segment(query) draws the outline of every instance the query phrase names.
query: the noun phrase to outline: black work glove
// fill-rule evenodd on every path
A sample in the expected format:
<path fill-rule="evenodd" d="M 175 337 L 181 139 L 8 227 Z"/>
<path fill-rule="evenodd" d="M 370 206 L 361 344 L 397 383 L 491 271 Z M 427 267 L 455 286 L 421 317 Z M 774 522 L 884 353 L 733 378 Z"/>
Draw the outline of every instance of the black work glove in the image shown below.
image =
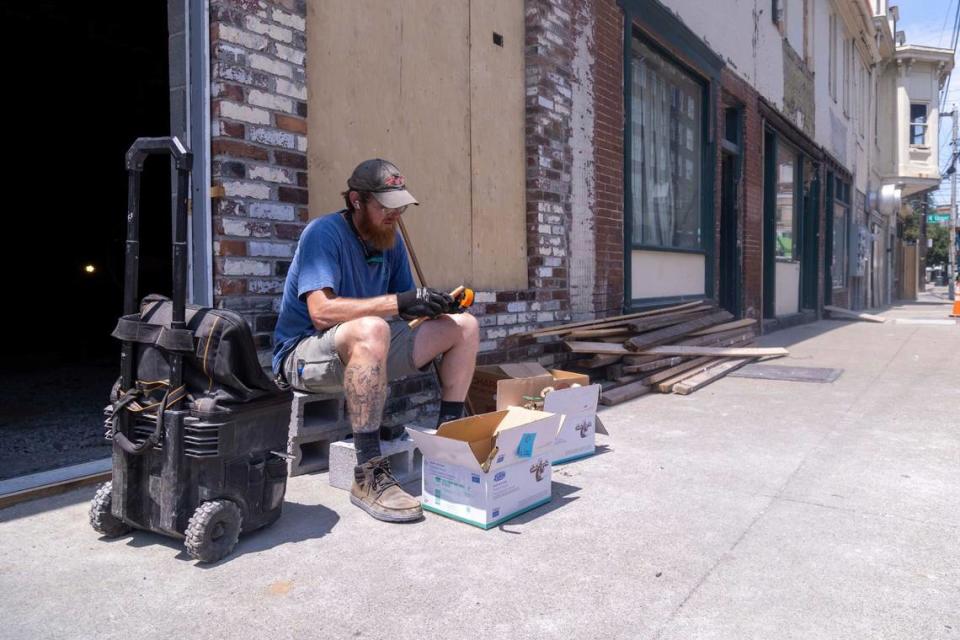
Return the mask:
<path fill-rule="evenodd" d="M 455 298 L 447 294 L 447 297 L 450 301 L 448 305 L 444 310 L 444 313 L 449 314 L 457 314 L 465 312 L 465 307 L 462 307 L 460 303 L 464 296 L 464 292 L 459 295 Z"/>
<path fill-rule="evenodd" d="M 441 314 L 446 313 L 446 309 L 454 305 L 452 297 L 446 293 L 425 287 L 421 287 L 397 294 L 397 300 L 399 315 L 405 320 L 412 320 L 419 317 L 425 317 L 434 318 Z"/>

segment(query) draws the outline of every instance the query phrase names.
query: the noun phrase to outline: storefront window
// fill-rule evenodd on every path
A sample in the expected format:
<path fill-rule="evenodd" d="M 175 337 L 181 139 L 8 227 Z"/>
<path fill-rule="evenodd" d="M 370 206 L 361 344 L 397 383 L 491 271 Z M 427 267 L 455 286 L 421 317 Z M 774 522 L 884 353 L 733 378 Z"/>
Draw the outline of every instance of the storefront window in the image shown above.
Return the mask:
<path fill-rule="evenodd" d="M 633 44 L 631 125 L 633 221 L 632 237 L 635 245 L 681 249 L 701 249 L 701 192 L 703 109 L 703 85 L 692 76 L 636 39 Z"/>
<path fill-rule="evenodd" d="M 797 151 L 781 141 L 777 148 L 776 222 L 776 245 L 775 254 L 778 259 L 787 260 L 798 260 L 796 243 L 797 233 L 797 218 L 796 211 L 798 199 L 797 194 Z"/>
<path fill-rule="evenodd" d="M 850 186 L 838 179 L 835 182 L 834 192 L 833 217 L 831 276 L 833 289 L 845 288 L 848 265 L 848 239 Z"/>

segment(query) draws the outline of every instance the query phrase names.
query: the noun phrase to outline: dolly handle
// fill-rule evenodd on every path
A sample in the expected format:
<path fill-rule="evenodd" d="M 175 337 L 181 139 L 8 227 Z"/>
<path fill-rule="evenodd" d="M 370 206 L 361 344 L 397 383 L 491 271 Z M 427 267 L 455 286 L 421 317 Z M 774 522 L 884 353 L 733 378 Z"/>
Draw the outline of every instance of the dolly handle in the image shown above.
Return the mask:
<path fill-rule="evenodd" d="M 140 196 L 141 178 L 145 161 L 150 155 L 170 155 L 177 173 L 175 200 L 175 214 L 173 222 L 173 248 L 172 253 L 173 269 L 172 314 L 171 329 L 184 329 L 187 267 L 187 230 L 188 188 L 193 155 L 176 136 L 153 138 L 137 138 L 126 153 L 126 166 L 128 173 L 127 233 L 125 249 L 124 296 L 124 316 L 137 313 L 140 246 L 139 238 Z M 125 348 L 121 364 L 121 375 L 124 388 L 129 389 L 133 382 L 133 367 L 132 348 Z M 181 384 L 181 373 L 180 356 L 175 356 L 171 363 L 171 383 L 175 388 Z"/>

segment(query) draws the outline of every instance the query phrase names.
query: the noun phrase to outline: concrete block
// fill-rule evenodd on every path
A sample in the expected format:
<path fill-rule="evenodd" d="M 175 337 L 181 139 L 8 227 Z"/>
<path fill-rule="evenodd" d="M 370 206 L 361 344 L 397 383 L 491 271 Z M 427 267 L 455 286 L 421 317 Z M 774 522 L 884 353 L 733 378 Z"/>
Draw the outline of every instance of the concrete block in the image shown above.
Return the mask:
<path fill-rule="evenodd" d="M 381 441 L 381 452 L 390 459 L 391 469 L 396 479 L 403 485 L 419 480 L 421 476 L 422 462 L 422 455 L 409 437 L 405 436 L 394 440 Z M 331 486 L 349 491 L 354 480 L 354 468 L 357 463 L 356 452 L 352 438 L 331 444 L 329 458 L 329 481 Z M 422 425 L 408 425 L 413 428 L 424 431 L 435 431 Z"/>
<path fill-rule="evenodd" d="M 350 435 L 351 431 L 349 427 L 342 428 L 314 434 L 297 436 L 291 436 L 288 441 L 288 452 L 292 457 L 288 462 L 288 475 L 292 477 L 308 473 L 327 470 L 330 466 L 332 445 Z"/>
<path fill-rule="evenodd" d="M 290 437 L 311 435 L 340 430 L 345 427 L 349 434 L 350 428 L 345 413 L 345 401 L 342 394 L 311 394 L 294 391 L 289 430 Z"/>
<path fill-rule="evenodd" d="M 288 452 L 292 457 L 288 464 L 288 471 L 290 476 L 325 470 L 330 466 L 330 445 L 350 435 L 351 429 L 344 412 L 344 397 L 340 394 L 309 394 L 294 391 L 293 397 L 290 423 L 289 427 Z"/>

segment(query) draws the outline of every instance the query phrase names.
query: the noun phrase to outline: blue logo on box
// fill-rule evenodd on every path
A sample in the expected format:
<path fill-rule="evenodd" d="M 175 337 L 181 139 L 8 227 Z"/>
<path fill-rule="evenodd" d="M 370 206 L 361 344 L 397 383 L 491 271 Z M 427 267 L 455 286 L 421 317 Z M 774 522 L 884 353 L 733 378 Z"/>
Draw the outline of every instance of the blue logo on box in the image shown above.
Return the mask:
<path fill-rule="evenodd" d="M 499 509 L 495 509 L 492 513 L 492 517 L 495 518 L 499 517 L 500 511 Z"/>
<path fill-rule="evenodd" d="M 503 480 L 505 477 L 505 471 L 501 471 L 496 474 L 495 473 L 494 480 L 495 482 Z"/>
<path fill-rule="evenodd" d="M 503 462 L 504 458 L 504 455 L 502 454 L 500 455 L 499 455 L 496 461 L 499 463 Z"/>
<path fill-rule="evenodd" d="M 536 433 L 524 433 L 522 436 L 516 452 L 518 457 L 527 458 L 532 456 Z"/>
<path fill-rule="evenodd" d="M 480 479 L 479 475 L 473 474 L 472 473 L 471 479 L 473 483 L 480 483 Z"/>

